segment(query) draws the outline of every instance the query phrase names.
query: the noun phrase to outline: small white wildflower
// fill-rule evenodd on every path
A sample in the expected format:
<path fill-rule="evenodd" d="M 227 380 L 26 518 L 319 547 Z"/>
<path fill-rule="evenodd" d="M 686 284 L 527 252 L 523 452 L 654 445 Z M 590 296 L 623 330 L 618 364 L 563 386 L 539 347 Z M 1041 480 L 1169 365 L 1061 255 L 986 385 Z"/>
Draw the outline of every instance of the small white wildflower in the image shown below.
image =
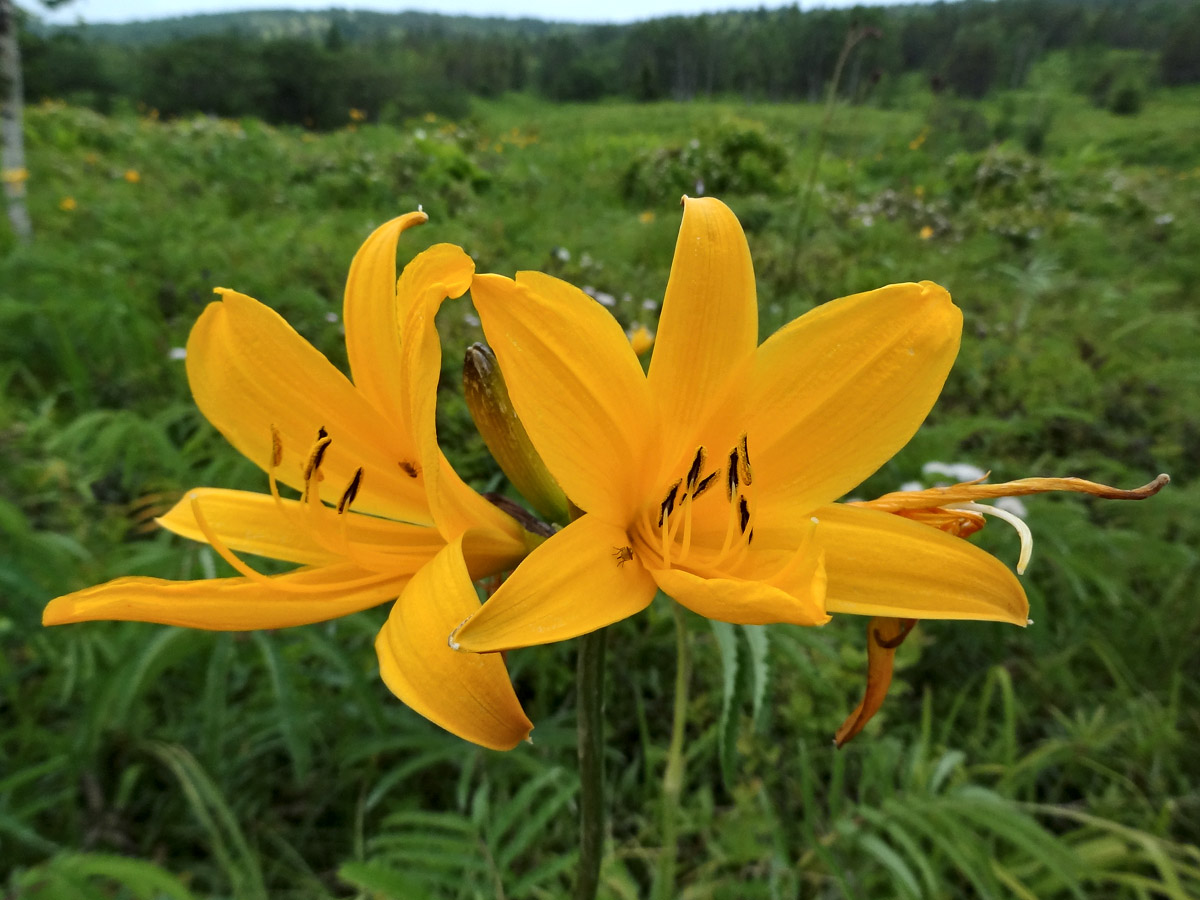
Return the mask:
<path fill-rule="evenodd" d="M 171 347 L 168 352 L 168 359 L 175 361 L 181 361 L 186 359 L 187 353 L 186 347 Z"/>
<path fill-rule="evenodd" d="M 566 247 L 555 247 L 552 253 L 560 262 L 568 262 L 571 258 L 571 253 Z"/>
<path fill-rule="evenodd" d="M 655 311 L 658 307 L 657 301 L 647 298 L 642 301 L 641 305 L 642 309 L 649 311 Z"/>
<path fill-rule="evenodd" d="M 1024 518 L 1028 516 L 1028 511 L 1024 503 L 1018 497 L 1002 497 L 994 500 L 994 506 L 1007 511 L 1020 518 Z"/>
<path fill-rule="evenodd" d="M 934 476 L 942 476 L 960 483 L 974 481 L 982 478 L 987 474 L 984 470 L 970 463 L 945 463 L 937 461 L 926 462 L 922 469 L 922 474 L 927 477 Z"/>
<path fill-rule="evenodd" d="M 899 488 L 899 491 L 906 492 L 913 492 L 925 490 L 925 485 L 919 481 L 912 480 L 902 483 Z"/>
<path fill-rule="evenodd" d="M 595 293 L 594 297 L 598 302 L 607 307 L 614 307 L 616 304 L 616 299 L 612 294 L 600 291 Z"/>
<path fill-rule="evenodd" d="M 705 185 L 703 179 L 697 179 L 695 183 L 695 192 L 697 196 L 703 196 L 705 192 Z"/>
<path fill-rule="evenodd" d="M 327 322 L 331 323 L 335 323 L 339 321 L 339 317 L 338 312 L 330 311 L 326 312 L 324 317 Z"/>
<path fill-rule="evenodd" d="M 469 326 L 474 328 L 480 326 L 480 319 L 475 315 L 469 312 L 465 312 L 463 315 L 463 322 Z"/>

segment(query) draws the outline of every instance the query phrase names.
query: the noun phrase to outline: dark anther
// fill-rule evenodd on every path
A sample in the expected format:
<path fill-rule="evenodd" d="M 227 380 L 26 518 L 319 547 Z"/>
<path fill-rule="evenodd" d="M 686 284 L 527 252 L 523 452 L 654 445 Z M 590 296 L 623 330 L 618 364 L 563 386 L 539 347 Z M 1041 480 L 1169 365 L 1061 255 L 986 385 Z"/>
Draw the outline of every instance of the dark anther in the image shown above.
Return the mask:
<path fill-rule="evenodd" d="M 670 488 L 660 508 L 660 514 L 658 520 L 658 527 L 662 527 L 665 518 L 673 511 L 678 492 L 681 485 L 681 481 L 677 480 Z"/>
<path fill-rule="evenodd" d="M 400 467 L 410 478 L 418 478 L 419 471 L 417 467 L 414 463 L 413 463 L 406 460 L 398 462 Z"/>
<path fill-rule="evenodd" d="M 618 567 L 622 567 L 627 562 L 631 561 L 634 556 L 632 548 L 629 545 L 617 548 L 613 548 L 613 555 L 617 562 L 616 563 Z"/>
<path fill-rule="evenodd" d="M 752 483 L 752 473 L 748 454 L 747 435 L 742 433 L 737 449 L 739 460 L 739 472 L 742 482 L 748 486 Z"/>
<path fill-rule="evenodd" d="M 304 467 L 304 478 L 306 482 L 313 478 L 318 472 L 322 463 L 324 455 L 332 441 L 323 427 L 319 431 L 317 440 Z"/>
<path fill-rule="evenodd" d="M 688 472 L 686 480 L 686 487 L 689 492 L 694 490 L 700 477 L 700 472 L 703 467 L 706 455 L 704 447 L 700 446 L 697 450 L 694 458 Z"/>
<path fill-rule="evenodd" d="M 272 424 L 271 428 L 272 448 L 272 467 L 277 467 L 281 464 L 283 456 L 283 447 L 281 435 L 276 427 Z"/>
<path fill-rule="evenodd" d="M 913 619 L 902 619 L 900 622 L 901 631 L 897 636 L 891 639 L 884 639 L 878 629 L 874 629 L 874 638 L 878 646 L 884 649 L 895 649 L 903 642 L 915 626 L 917 620 Z"/>
<path fill-rule="evenodd" d="M 728 464 L 726 472 L 727 476 L 727 499 L 731 502 L 739 484 L 738 477 L 738 468 L 739 456 L 737 447 L 730 451 Z"/>
<path fill-rule="evenodd" d="M 319 470 L 323 460 L 324 455 L 331 442 L 331 440 L 325 427 L 321 426 L 318 431 L 317 440 L 311 464 L 311 472 Z"/>
<path fill-rule="evenodd" d="M 712 484 L 716 480 L 718 473 L 712 472 L 699 481 L 693 492 L 693 500 L 699 498 Z"/>
<path fill-rule="evenodd" d="M 746 498 L 740 495 L 738 504 L 739 522 L 741 533 L 745 534 L 748 526 L 750 515 Z"/>
<path fill-rule="evenodd" d="M 344 492 L 337 505 L 337 512 L 341 514 L 345 513 L 354 501 L 360 488 L 363 475 L 363 468 L 360 467 L 356 469 L 351 481 Z"/>

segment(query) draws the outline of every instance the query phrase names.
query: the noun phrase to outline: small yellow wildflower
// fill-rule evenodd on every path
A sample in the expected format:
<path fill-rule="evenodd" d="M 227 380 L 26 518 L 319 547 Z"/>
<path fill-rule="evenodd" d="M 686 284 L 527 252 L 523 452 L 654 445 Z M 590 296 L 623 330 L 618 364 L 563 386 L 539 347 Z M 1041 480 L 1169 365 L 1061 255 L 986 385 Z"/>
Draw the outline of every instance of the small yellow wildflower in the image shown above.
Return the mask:
<path fill-rule="evenodd" d="M 925 127 L 909 144 L 909 149 L 914 151 L 920 148 L 925 142 L 929 132 L 928 127 Z"/>
<path fill-rule="evenodd" d="M 0 182 L 7 184 L 23 184 L 29 177 L 29 171 L 24 167 L 0 170 Z"/>
<path fill-rule="evenodd" d="M 123 176 L 125 181 L 131 184 L 135 184 L 140 182 L 141 176 L 138 170 L 134 169 L 127 169 Z"/>
<path fill-rule="evenodd" d="M 930 225 L 925 225 L 920 229 L 919 236 L 922 240 L 928 240 L 934 235 L 934 230 Z"/>
<path fill-rule="evenodd" d="M 65 196 L 60 201 L 58 205 L 60 210 L 68 212 L 75 210 L 77 206 L 76 200 L 71 196 Z"/>
<path fill-rule="evenodd" d="M 438 117 L 435 113 L 429 112 L 423 116 L 425 122 L 430 123 L 436 122 Z"/>
<path fill-rule="evenodd" d="M 644 325 L 638 324 L 631 329 L 628 333 L 630 344 L 635 354 L 639 356 L 650 350 L 654 343 L 655 335 Z"/>
<path fill-rule="evenodd" d="M 349 113 L 350 119 L 355 122 L 360 122 L 365 121 L 367 117 L 367 113 L 363 110 L 356 108 L 350 108 Z"/>
<path fill-rule="evenodd" d="M 923 198 L 925 194 L 925 189 L 923 185 L 916 185 L 914 188 L 914 195 L 918 198 Z"/>
<path fill-rule="evenodd" d="M 655 213 L 651 210 L 645 210 L 638 215 L 638 221 L 643 224 L 651 224 L 655 219 Z"/>

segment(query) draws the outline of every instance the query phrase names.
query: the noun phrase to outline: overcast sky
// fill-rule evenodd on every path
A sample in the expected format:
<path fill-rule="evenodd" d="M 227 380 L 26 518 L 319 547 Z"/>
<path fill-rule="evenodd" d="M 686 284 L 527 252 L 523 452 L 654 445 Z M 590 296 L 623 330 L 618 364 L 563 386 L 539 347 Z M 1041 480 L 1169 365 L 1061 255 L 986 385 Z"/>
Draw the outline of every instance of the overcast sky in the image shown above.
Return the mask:
<path fill-rule="evenodd" d="M 122 22 L 193 14 L 269 8 L 292 9 L 326 9 L 332 6 L 388 12 L 414 9 L 422 11 L 483 16 L 530 17 L 560 21 L 593 22 L 628 22 L 657 16 L 790 5 L 790 0 L 572 0 L 415 0 L 411 3 L 382 0 L 350 0 L 336 4 L 330 0 L 73 0 L 55 10 L 48 10 L 31 0 L 21 0 L 20 5 L 35 12 L 47 21 L 59 24 L 71 24 L 81 20 L 88 22 Z M 801 8 L 848 6 L 864 0 L 803 0 Z M 869 4 L 913 1 L 909 0 L 865 0 Z"/>

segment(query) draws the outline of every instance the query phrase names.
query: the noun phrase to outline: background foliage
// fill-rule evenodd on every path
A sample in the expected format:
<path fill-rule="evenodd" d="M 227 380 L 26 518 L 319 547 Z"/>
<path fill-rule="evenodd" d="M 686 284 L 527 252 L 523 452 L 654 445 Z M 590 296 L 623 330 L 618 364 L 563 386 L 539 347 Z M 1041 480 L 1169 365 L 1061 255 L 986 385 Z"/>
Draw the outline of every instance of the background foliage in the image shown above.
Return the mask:
<path fill-rule="evenodd" d="M 722 629 L 691 619 L 694 660 L 680 876 L 686 898 L 1193 897 L 1200 891 L 1197 651 L 1200 641 L 1195 474 L 1200 453 L 1198 312 L 1200 167 L 1196 88 L 1144 85 L 1137 116 L 1118 115 L 1081 88 L 1080 50 L 1069 46 L 1032 59 L 1019 88 L 1005 81 L 980 100 L 931 91 L 920 78 L 837 113 L 809 196 L 820 107 L 733 100 L 552 105 L 528 93 L 462 101 L 465 114 L 355 123 L 342 96 L 337 128 L 322 134 L 266 124 L 268 99 L 253 118 L 168 117 L 117 105 L 112 115 L 53 101 L 27 111 L 34 243 L 21 247 L 0 231 L 0 874 L 8 894 L 21 898 L 564 897 L 574 865 L 573 655 L 570 644 L 510 653 L 509 664 L 536 728 L 534 745 L 501 755 L 469 747 L 408 712 L 378 682 L 371 642 L 386 610 L 278 633 L 212 634 L 120 622 L 42 630 L 39 611 L 49 597 L 125 573 L 195 578 L 222 569 L 210 552 L 157 532 L 150 520 L 193 484 L 262 488 L 262 479 L 194 411 L 177 352 L 216 283 L 267 301 L 336 362 L 344 363 L 338 315 L 347 262 L 374 223 L 423 203 L 433 221 L 403 239 L 402 258 L 442 239 L 463 244 L 485 272 L 539 267 L 584 285 L 626 324 L 654 324 L 678 225 L 677 194 L 719 191 L 745 223 L 755 261 L 764 334 L 816 302 L 893 281 L 929 278 L 949 286 L 967 316 L 963 350 L 940 403 L 914 442 L 860 489 L 865 498 L 921 477 L 925 462 L 974 462 L 1000 479 L 1070 473 L 1131 487 L 1167 470 L 1176 482 L 1150 503 L 1120 505 L 1049 496 L 1028 501 L 1037 544 L 1027 583 L 1037 624 L 1023 632 L 991 624 L 924 623 L 900 651 L 898 680 L 879 720 L 841 753 L 829 739 L 862 690 L 863 622 L 846 617 L 822 629 Z M 617 627 L 609 646 L 608 759 L 614 815 L 601 895 L 629 899 L 643 893 L 659 847 L 657 801 L 672 704 L 671 616 L 661 603 Z M 481 337 L 466 301 L 448 305 L 440 320 L 446 347 L 439 433 L 456 466 L 482 487 L 502 486 L 461 403 L 455 349 Z M 993 524 L 979 540 L 1006 559 L 1016 559 L 1016 538 Z M 836 55 L 845 31 L 840 21 L 819 44 Z M 949 7 L 963 17 L 1020 3 Z M 1030 19 L 1049 49 L 1052 28 Z"/>

